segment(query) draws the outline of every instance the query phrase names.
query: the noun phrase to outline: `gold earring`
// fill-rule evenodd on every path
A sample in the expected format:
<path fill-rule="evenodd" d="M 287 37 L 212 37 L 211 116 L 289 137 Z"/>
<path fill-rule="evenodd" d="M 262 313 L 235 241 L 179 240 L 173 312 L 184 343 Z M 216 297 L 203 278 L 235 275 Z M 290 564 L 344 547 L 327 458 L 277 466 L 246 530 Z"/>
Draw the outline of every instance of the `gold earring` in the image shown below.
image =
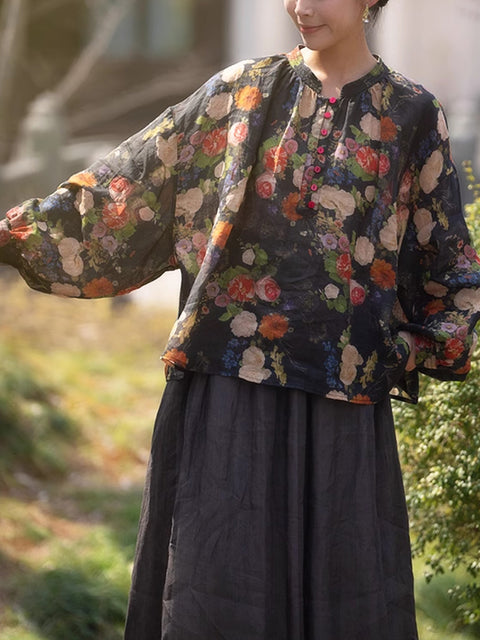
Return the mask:
<path fill-rule="evenodd" d="M 365 7 L 362 18 L 363 22 L 363 23 L 368 24 L 370 21 L 370 8 L 368 4 Z"/>

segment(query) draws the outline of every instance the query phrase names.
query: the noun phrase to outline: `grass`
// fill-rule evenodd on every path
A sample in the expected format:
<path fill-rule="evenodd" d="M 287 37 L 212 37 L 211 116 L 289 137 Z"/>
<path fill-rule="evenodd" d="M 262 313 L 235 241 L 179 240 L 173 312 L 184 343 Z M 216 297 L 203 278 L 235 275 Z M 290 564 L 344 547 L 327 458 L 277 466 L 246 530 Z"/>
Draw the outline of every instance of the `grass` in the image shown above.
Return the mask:
<path fill-rule="evenodd" d="M 94 301 L 63 300 L 32 292 L 14 276 L 2 280 L 2 334 L 0 344 L 0 604 L 0 640 L 121 640 L 143 483 L 154 417 L 164 384 L 162 366 L 158 359 L 174 318 L 174 313 L 133 305 L 117 305 L 108 300 Z M 469 636 L 450 627 L 448 585 L 444 580 L 424 585 L 421 562 L 416 561 L 418 617 L 421 640 L 466 640 Z"/>
<path fill-rule="evenodd" d="M 2 280 L 2 338 L 0 344 L 0 575 L 0 640 L 62 640 L 66 638 L 120 640 L 122 634 L 146 462 L 148 458 L 152 425 L 164 385 L 163 370 L 159 357 L 174 318 L 174 312 L 131 305 L 118 305 L 109 300 L 85 301 L 59 299 L 32 292 L 14 275 Z"/>

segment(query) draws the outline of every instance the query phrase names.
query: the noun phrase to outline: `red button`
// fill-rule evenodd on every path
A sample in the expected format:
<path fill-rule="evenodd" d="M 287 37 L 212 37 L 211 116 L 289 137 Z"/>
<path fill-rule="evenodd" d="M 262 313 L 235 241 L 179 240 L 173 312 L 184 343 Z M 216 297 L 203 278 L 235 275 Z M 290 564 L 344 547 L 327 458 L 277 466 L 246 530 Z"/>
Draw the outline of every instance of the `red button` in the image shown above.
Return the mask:
<path fill-rule="evenodd" d="M 323 136 L 327 136 L 328 134 L 328 130 L 324 128 L 324 129 L 321 130 L 321 135 Z"/>
<path fill-rule="evenodd" d="M 324 153 L 325 149 L 323 146 L 319 146 L 317 149 L 318 154 L 320 154 L 320 155 Z"/>
<path fill-rule="evenodd" d="M 311 209 L 315 208 L 315 203 L 312 201 L 311 200 L 308 204 L 308 207 Z"/>
<path fill-rule="evenodd" d="M 335 104 L 337 102 L 337 98 L 333 97 L 330 97 L 329 100 L 330 104 Z"/>
<path fill-rule="evenodd" d="M 318 174 L 319 173 L 323 170 L 322 169 L 320 166 L 315 166 L 314 168 L 314 172 Z"/>
<path fill-rule="evenodd" d="M 329 112 L 326 112 L 324 115 L 324 116 L 326 119 L 330 119 L 332 116 L 333 115 Z"/>
<path fill-rule="evenodd" d="M 311 186 L 311 190 L 313 191 L 317 191 L 318 187 L 316 184 L 312 184 Z"/>

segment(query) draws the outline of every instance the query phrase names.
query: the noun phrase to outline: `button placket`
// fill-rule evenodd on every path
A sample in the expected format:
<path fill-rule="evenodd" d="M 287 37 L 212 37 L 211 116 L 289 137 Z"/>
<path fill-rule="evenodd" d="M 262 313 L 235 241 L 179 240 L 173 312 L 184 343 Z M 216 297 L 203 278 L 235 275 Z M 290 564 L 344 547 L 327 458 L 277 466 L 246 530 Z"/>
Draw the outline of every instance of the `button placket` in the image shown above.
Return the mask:
<path fill-rule="evenodd" d="M 328 139 L 332 131 L 335 112 L 334 106 L 339 101 L 334 96 L 327 99 L 323 98 L 323 104 L 318 111 L 316 122 L 310 135 L 317 135 L 317 147 L 314 149 L 312 163 L 309 170 L 310 176 L 306 177 L 308 187 L 305 196 L 304 205 L 307 209 L 308 213 L 304 210 L 308 217 L 315 215 L 318 207 L 319 197 L 319 192 L 322 181 L 322 175 L 326 161 L 326 152 L 328 144 Z"/>
<path fill-rule="evenodd" d="M 337 102 L 337 98 L 333 97 L 330 97 L 327 104 L 325 105 L 323 113 L 323 122 L 321 123 L 320 136 L 320 143 L 316 150 L 317 154 L 313 167 L 314 176 L 310 186 L 311 197 L 308 203 L 308 208 L 312 209 L 316 208 L 318 203 L 318 195 L 315 199 L 319 188 L 319 182 L 326 160 L 325 151 L 326 153 L 326 140 L 329 136 L 332 129 L 333 111 L 333 107 Z"/>

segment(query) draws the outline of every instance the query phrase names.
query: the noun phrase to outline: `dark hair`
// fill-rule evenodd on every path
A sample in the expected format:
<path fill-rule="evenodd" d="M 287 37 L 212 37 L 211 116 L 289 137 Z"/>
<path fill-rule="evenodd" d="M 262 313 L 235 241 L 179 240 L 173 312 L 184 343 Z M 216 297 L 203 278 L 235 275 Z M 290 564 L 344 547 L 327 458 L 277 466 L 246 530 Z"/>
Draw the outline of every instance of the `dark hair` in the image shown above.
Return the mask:
<path fill-rule="evenodd" d="M 388 3 L 388 0 L 378 0 L 378 1 L 370 10 L 373 20 L 376 20 L 381 9 L 382 8 Z"/>

